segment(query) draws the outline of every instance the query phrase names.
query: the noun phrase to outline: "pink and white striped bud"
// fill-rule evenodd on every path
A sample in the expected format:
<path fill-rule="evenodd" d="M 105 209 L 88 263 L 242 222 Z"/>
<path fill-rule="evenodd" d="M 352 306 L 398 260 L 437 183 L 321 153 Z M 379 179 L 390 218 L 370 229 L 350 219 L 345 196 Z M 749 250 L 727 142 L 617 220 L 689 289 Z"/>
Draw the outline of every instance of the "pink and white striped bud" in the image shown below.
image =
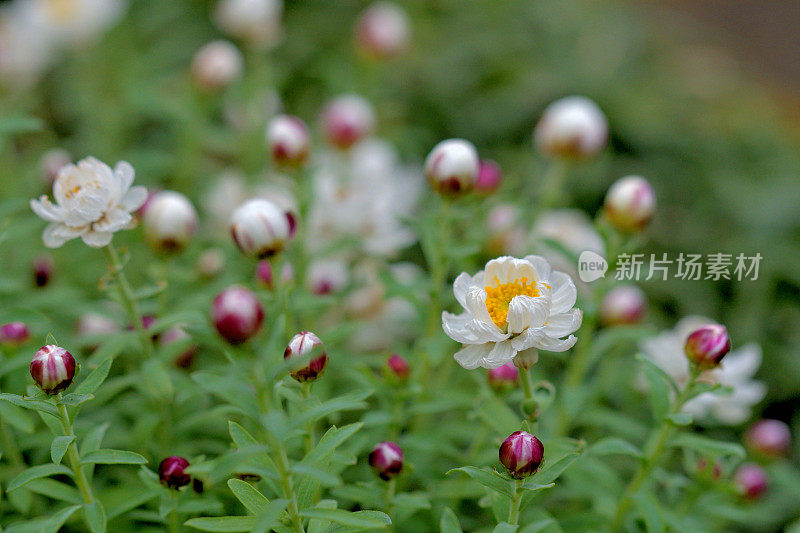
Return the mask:
<path fill-rule="evenodd" d="M 499 458 L 501 463 L 513 478 L 518 479 L 522 479 L 530 476 L 536 472 L 543 461 L 544 453 L 544 448 L 542 443 L 534 436 L 524 431 L 516 431 L 509 436 L 502 444 L 499 451 Z"/>
<path fill-rule="evenodd" d="M 344 262 L 336 260 L 317 260 L 309 266 L 307 283 L 311 291 L 317 295 L 323 295 L 339 293 L 346 287 L 349 280 L 349 272 L 347 266 Z"/>
<path fill-rule="evenodd" d="M 472 190 L 475 186 L 480 168 L 480 162 L 477 151 L 472 143 L 462 139 L 448 139 L 437 144 L 427 156 L 424 167 L 426 176 L 431 187 L 436 191 L 443 194 L 458 194 Z"/>
<path fill-rule="evenodd" d="M 500 167 L 494 160 L 481 160 L 480 163 L 478 176 L 475 185 L 475 189 L 482 193 L 490 193 L 495 191 L 500 186 L 502 179 L 502 172 Z"/>
<path fill-rule="evenodd" d="M 43 180 L 47 186 L 52 186 L 59 171 L 65 165 L 72 163 L 72 159 L 71 155 L 67 150 L 59 148 L 53 148 L 44 153 L 40 160 L 40 166 Z"/>
<path fill-rule="evenodd" d="M 410 374 L 410 366 L 407 360 L 398 354 L 394 353 L 387 360 L 387 366 L 392 373 L 398 378 L 402 380 L 407 379 Z"/>
<path fill-rule="evenodd" d="M 273 159 L 277 164 L 295 167 L 302 165 L 307 160 L 310 149 L 310 136 L 306 124 L 298 118 L 290 115 L 278 115 L 270 120 L 267 127 L 266 136 L 268 148 Z"/>
<path fill-rule="evenodd" d="M 601 302 L 599 310 L 599 317 L 602 324 L 606 326 L 629 325 L 640 323 L 646 314 L 647 304 L 646 296 L 642 290 L 634 285 L 620 285 L 610 290 L 604 297 Z"/>
<path fill-rule="evenodd" d="M 504 391 L 515 387 L 519 381 L 519 371 L 512 361 L 499 367 L 489 370 L 487 375 L 489 384 L 495 391 Z"/>
<path fill-rule="evenodd" d="M 174 359 L 174 364 L 179 367 L 184 369 L 189 368 L 192 364 L 196 355 L 198 348 L 196 344 L 186 342 L 192 339 L 191 337 L 182 326 L 175 326 L 160 334 L 159 342 L 162 347 L 165 347 L 175 343 L 181 343 L 186 344 L 186 348 Z"/>
<path fill-rule="evenodd" d="M 379 1 L 367 8 L 359 18 L 356 28 L 356 38 L 360 48 L 371 56 L 380 59 L 390 59 L 402 53 L 408 46 L 411 32 L 410 21 L 405 11 L 394 3 Z"/>
<path fill-rule="evenodd" d="M 341 149 L 348 149 L 356 143 L 372 133 L 375 126 L 375 115 L 371 104 L 361 96 L 353 95 L 344 95 L 336 98 L 326 105 L 322 114 L 322 124 L 327 141 L 334 146 Z"/>
<path fill-rule="evenodd" d="M 233 345 L 237 345 L 245 342 L 257 333 L 264 319 L 264 310 L 259 300 L 253 292 L 241 286 L 231 286 L 224 290 L 215 297 L 212 306 L 212 320 L 217 330 L 223 338 Z"/>
<path fill-rule="evenodd" d="M 768 419 L 763 419 L 758 421 L 748 428 L 744 436 L 744 442 L 748 449 L 759 456 L 770 458 L 775 458 L 789 455 L 791 446 L 791 432 L 788 425 L 780 420 Z"/>
<path fill-rule="evenodd" d="M 767 490 L 769 483 L 769 478 L 763 468 L 754 463 L 745 463 L 738 468 L 734 474 L 734 480 L 737 489 L 746 499 L 755 499 L 762 495 Z"/>
<path fill-rule="evenodd" d="M 223 251 L 217 248 L 212 248 L 203 252 L 198 258 L 196 267 L 199 274 L 203 277 L 208 279 L 213 278 L 220 274 L 224 270 L 226 259 Z"/>
<path fill-rule="evenodd" d="M 195 54 L 191 67 L 192 75 L 197 86 L 201 89 L 207 91 L 215 91 L 225 88 L 242 77 L 244 66 L 242 54 L 236 46 L 226 40 L 216 40 L 205 45 Z"/>
<path fill-rule="evenodd" d="M 322 374 L 327 366 L 328 358 L 326 350 L 321 340 L 313 333 L 306 331 L 302 331 L 294 336 L 289 343 L 284 352 L 284 360 L 288 360 L 302 358 L 303 362 L 300 367 L 293 368 L 290 372 L 290 376 L 299 382 L 313 381 L 319 378 Z"/>
<path fill-rule="evenodd" d="M 546 108 L 534 131 L 534 137 L 536 145 L 541 153 L 547 157 L 569 159 L 580 159 L 592 157 L 602 150 L 608 139 L 608 125 L 606 117 L 597 105 L 588 98 L 581 96 L 571 96 L 563 98 L 552 103 Z"/>
<path fill-rule="evenodd" d="M 404 457 L 401 449 L 395 442 L 385 441 L 377 444 L 370 453 L 368 459 L 369 464 L 373 471 L 383 480 L 388 481 L 398 475 L 402 470 Z"/>
<path fill-rule="evenodd" d="M 158 469 L 159 479 L 161 483 L 172 489 L 176 490 L 191 483 L 191 476 L 185 470 L 191 465 L 185 458 L 177 456 L 172 456 L 166 458 L 160 462 Z"/>
<path fill-rule="evenodd" d="M 33 274 L 34 282 L 37 287 L 44 287 L 49 283 L 52 277 L 55 267 L 52 257 L 48 255 L 41 255 L 36 258 L 33 263 Z"/>
<path fill-rule="evenodd" d="M 22 345 L 30 338 L 30 334 L 28 326 L 25 323 L 17 321 L 4 324 L 0 327 L 0 345 L 8 347 L 16 347 Z"/>
<path fill-rule="evenodd" d="M 230 231 L 235 242 L 241 251 L 247 255 L 261 259 L 272 256 L 283 250 L 291 235 L 291 228 L 287 214 L 271 201 L 259 198 L 246 201 L 233 211 L 230 221 Z"/>
<path fill-rule="evenodd" d="M 655 193 L 647 180 L 638 176 L 627 176 L 616 181 L 609 190 L 606 196 L 604 206 L 604 213 L 609 222 L 620 231 L 629 232 L 639 231 L 648 225 L 653 216 L 656 204 Z"/>
<path fill-rule="evenodd" d="M 72 355 L 64 348 L 54 345 L 46 345 L 39 349 L 34 355 L 30 365 L 30 373 L 36 384 L 42 391 L 49 395 L 54 395 L 68 388 L 72 384 L 76 369 L 76 363 Z"/>
<path fill-rule="evenodd" d="M 151 245 L 159 250 L 173 252 L 181 251 L 186 246 L 197 229 L 198 223 L 197 212 L 187 197 L 180 193 L 172 191 L 159 191 L 151 200 L 143 216 L 143 224 L 146 236 Z"/>
<path fill-rule="evenodd" d="M 282 17 L 283 11 L 283 0 L 221 0 L 217 5 L 214 15 L 214 22 L 222 31 L 245 42 L 257 49 L 265 49 L 277 46 L 281 41 L 283 37 Z"/>
<path fill-rule="evenodd" d="M 726 354 L 730 351 L 731 345 L 727 331 L 724 326 L 717 324 L 710 324 L 697 329 L 688 336 L 684 348 L 685 354 L 690 361 L 702 369 L 710 369 L 718 366 Z"/>

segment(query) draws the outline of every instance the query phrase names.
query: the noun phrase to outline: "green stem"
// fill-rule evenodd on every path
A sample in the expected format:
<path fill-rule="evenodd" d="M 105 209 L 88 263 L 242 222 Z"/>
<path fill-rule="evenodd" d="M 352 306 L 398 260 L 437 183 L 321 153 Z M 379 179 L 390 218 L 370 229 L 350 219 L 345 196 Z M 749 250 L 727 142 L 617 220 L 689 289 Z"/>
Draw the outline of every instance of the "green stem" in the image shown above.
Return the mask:
<path fill-rule="evenodd" d="M 179 491 L 170 489 L 170 494 L 173 501 L 173 506 L 170 512 L 169 521 L 169 531 L 172 533 L 180 533 L 181 529 L 180 522 L 180 517 L 178 509 L 178 497 Z"/>
<path fill-rule="evenodd" d="M 520 379 L 524 394 L 525 400 L 530 400 L 534 399 L 533 392 L 533 388 L 532 377 L 529 369 L 520 369 Z"/>
<path fill-rule="evenodd" d="M 74 479 L 83 499 L 86 504 L 91 504 L 94 500 L 90 486 L 85 476 L 82 468 L 75 438 L 70 444 L 67 450 L 67 459 L 74 474 Z M 66 406 L 62 403 L 60 395 L 56 398 L 64 436 L 71 437 L 75 437 Z"/>
<path fill-rule="evenodd" d="M 521 490 L 522 480 L 515 480 L 514 493 L 509 510 L 508 523 L 511 525 L 517 525 L 519 520 L 520 507 L 523 494 L 523 490 Z"/>
<path fill-rule="evenodd" d="M 306 453 L 310 452 L 313 448 L 316 442 L 315 429 L 315 422 L 310 419 L 306 424 Z M 305 382 L 301 384 L 301 393 L 304 400 L 304 404 L 308 407 L 311 394 L 311 390 L 312 382 Z"/>
<path fill-rule="evenodd" d="M 648 478 L 653 469 L 661 462 L 666 446 L 675 429 L 674 425 L 670 421 L 670 416 L 679 413 L 685 402 L 692 397 L 692 391 L 700 372 L 696 367 L 692 367 L 689 381 L 686 386 L 677 397 L 671 409 L 661 422 L 660 426 L 650 437 L 645 448 L 646 454 L 624 491 L 619 501 L 611 523 L 611 532 L 619 530 L 625 515 L 632 503 L 632 497 L 641 487 Z"/>
<path fill-rule="evenodd" d="M 390 530 L 394 528 L 394 518 L 393 514 L 394 500 L 396 488 L 396 479 L 391 479 L 386 483 L 385 502 L 385 513 L 389 516 L 391 521 Z"/>
<path fill-rule="evenodd" d="M 145 330 L 142 322 L 142 318 L 131 286 L 125 274 L 117 251 L 112 242 L 104 248 L 111 268 L 113 277 L 116 279 L 122 302 L 129 319 L 133 324 L 140 338 L 142 344 L 144 356 L 149 359 L 152 354 L 153 350 L 151 335 Z"/>
<path fill-rule="evenodd" d="M 267 435 L 270 445 L 275 453 L 275 462 L 278 472 L 284 496 L 289 502 L 287 510 L 291 523 L 292 528 L 295 533 L 304 533 L 304 529 L 302 519 L 299 514 L 299 510 L 296 495 L 294 491 L 293 481 L 287 454 L 282 444 L 277 440 Z"/>
<path fill-rule="evenodd" d="M 567 172 L 567 163 L 559 159 L 555 159 L 550 162 L 543 179 L 542 192 L 540 197 L 541 205 L 546 208 L 551 208 L 560 205 L 566 204 L 562 197 L 564 196 L 563 187 Z"/>

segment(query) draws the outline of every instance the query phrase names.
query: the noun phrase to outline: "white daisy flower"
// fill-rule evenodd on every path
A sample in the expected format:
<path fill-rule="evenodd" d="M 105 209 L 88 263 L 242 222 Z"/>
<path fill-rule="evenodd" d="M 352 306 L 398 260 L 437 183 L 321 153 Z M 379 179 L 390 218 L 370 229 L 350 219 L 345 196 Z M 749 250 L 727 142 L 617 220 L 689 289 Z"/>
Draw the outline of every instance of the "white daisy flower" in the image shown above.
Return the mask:
<path fill-rule="evenodd" d="M 746 421 L 750 416 L 752 407 L 763 399 L 766 393 L 766 387 L 762 382 L 752 379 L 760 366 L 762 358 L 761 348 L 756 343 L 749 343 L 728 353 L 717 368 L 703 373 L 699 379 L 718 383 L 733 389 L 731 394 L 705 393 L 694 398 L 684 405 L 683 411 L 692 414 L 696 420 L 713 420 L 728 425 L 737 425 Z M 694 331 L 701 327 L 715 322 L 707 318 L 694 316 L 682 319 L 673 330 L 667 330 L 654 337 L 641 342 L 640 347 L 644 355 L 670 375 L 680 388 L 685 387 L 689 379 L 689 362 L 683 350 L 687 337 Z"/>
<path fill-rule="evenodd" d="M 568 274 L 551 270 L 550 264 L 543 257 L 531 255 L 521 259 L 505 256 L 489 261 L 484 270 L 473 276 L 463 273 L 454 281 L 454 295 L 466 312 L 459 315 L 444 312 L 442 316 L 444 332 L 452 339 L 465 345 L 454 357 L 464 368 L 471 369 L 479 367 L 493 369 L 512 361 L 519 352 L 536 349 L 558 352 L 566 351 L 574 345 L 577 339 L 572 333 L 580 327 L 582 320 L 582 311 L 574 307 L 577 295 L 575 284 Z"/>
<path fill-rule="evenodd" d="M 80 237 L 87 245 L 98 248 L 108 245 L 116 231 L 128 228 L 133 219 L 131 213 L 143 205 L 147 198 L 147 191 L 143 186 L 131 187 L 134 177 L 134 169 L 129 163 L 122 161 L 117 163 L 114 169 L 91 156 L 76 163 L 67 165 L 60 169 L 53 185 L 54 204 L 43 194 L 39 200 L 31 200 L 30 204 L 33 211 L 39 216 L 50 223 L 44 231 L 43 238 L 45 246 L 56 249 L 72 238 Z"/>

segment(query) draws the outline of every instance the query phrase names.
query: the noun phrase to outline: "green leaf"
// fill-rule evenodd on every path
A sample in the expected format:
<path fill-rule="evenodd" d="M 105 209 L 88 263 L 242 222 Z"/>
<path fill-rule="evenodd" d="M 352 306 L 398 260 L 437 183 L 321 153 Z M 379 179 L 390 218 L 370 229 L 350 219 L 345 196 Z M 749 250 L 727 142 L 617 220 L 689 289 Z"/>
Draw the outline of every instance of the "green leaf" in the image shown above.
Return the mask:
<path fill-rule="evenodd" d="M 597 456 L 614 455 L 626 455 L 638 458 L 644 457 L 642 453 L 636 446 L 623 439 L 615 437 L 608 437 L 599 440 L 588 448 L 587 452 Z"/>
<path fill-rule="evenodd" d="M 282 499 L 277 499 L 270 502 L 257 516 L 255 526 L 253 529 L 253 533 L 268 533 L 279 521 L 283 512 L 288 505 L 290 501 Z"/>
<path fill-rule="evenodd" d="M 25 488 L 30 491 L 39 494 L 55 499 L 74 504 L 81 504 L 83 501 L 79 492 L 71 486 L 56 480 L 48 478 L 38 478 L 27 483 Z"/>
<path fill-rule="evenodd" d="M 70 444 L 75 440 L 76 436 L 56 436 L 52 442 L 50 451 L 52 461 L 55 465 L 60 463 Z"/>
<path fill-rule="evenodd" d="M 676 390 L 678 390 L 671 378 L 661 369 L 650 360 L 638 354 L 637 359 L 643 364 L 646 378 L 649 385 L 649 397 L 654 418 L 659 421 L 663 419 L 669 410 L 671 402 L 670 386 Z"/>
<path fill-rule="evenodd" d="M 319 442 L 304 458 L 300 464 L 320 470 L 327 470 L 331 457 L 336 449 L 363 427 L 363 423 L 355 423 L 339 428 L 333 426 L 323 435 Z M 314 500 L 319 487 L 319 481 L 315 478 L 308 476 L 304 476 L 300 479 L 295 491 L 298 499 L 298 505 L 302 508 L 310 506 Z"/>
<path fill-rule="evenodd" d="M 690 425 L 693 421 L 693 416 L 689 413 L 673 413 L 666 416 L 665 418 L 673 424 L 677 426 L 686 426 Z"/>
<path fill-rule="evenodd" d="M 440 529 L 440 533 L 461 533 L 463 532 L 458 519 L 454 512 L 449 507 L 445 507 L 441 517 L 439 525 Z"/>
<path fill-rule="evenodd" d="M 487 468 L 480 468 L 472 466 L 466 466 L 452 469 L 445 474 L 448 475 L 454 472 L 461 472 L 465 473 L 470 477 L 479 483 L 489 488 L 510 498 L 513 498 L 514 494 L 511 486 L 511 482 L 498 475 L 496 472 Z"/>
<path fill-rule="evenodd" d="M 318 519 L 311 519 L 307 529 L 307 533 L 324 533 L 328 531 L 330 524 L 330 520 Z M 319 509 L 336 509 L 338 505 L 337 500 L 325 499 L 318 502 L 315 507 Z"/>
<path fill-rule="evenodd" d="M 106 529 L 106 518 L 104 509 L 102 505 L 99 501 L 96 500 L 90 503 L 84 504 L 83 509 L 84 515 L 92 533 L 105 533 Z"/>
<path fill-rule="evenodd" d="M 403 492 L 395 495 L 393 502 L 396 508 L 412 511 L 431 508 L 431 498 L 429 494 L 422 492 Z"/>
<path fill-rule="evenodd" d="M 80 447 L 80 452 L 82 456 L 87 454 L 89 452 L 94 451 L 99 449 L 105 433 L 110 425 L 108 422 L 107 422 L 92 429 L 82 440 Z"/>
<path fill-rule="evenodd" d="M 10 403 L 26 409 L 36 410 L 50 415 L 56 418 L 60 418 L 56 407 L 51 403 L 47 401 L 35 399 L 27 399 L 19 395 L 7 393 L 0 393 L 0 400 L 4 400 Z"/>
<path fill-rule="evenodd" d="M 365 511 L 351 512 L 340 509 L 311 508 L 303 511 L 299 514 L 306 518 L 324 519 L 350 528 L 367 529 L 382 529 L 391 524 L 391 519 L 384 513 L 377 511 Z"/>
<path fill-rule="evenodd" d="M 329 487 L 333 487 L 341 485 L 342 481 L 340 477 L 317 467 L 302 462 L 292 465 L 291 469 L 294 474 L 308 476 L 319 482 L 322 486 Z"/>
<path fill-rule="evenodd" d="M 109 373 L 113 360 L 112 358 L 107 358 L 94 369 L 75 389 L 75 393 L 80 394 L 91 394 L 95 392 L 105 380 Z"/>
<path fill-rule="evenodd" d="M 499 522 L 493 530 L 493 533 L 515 533 L 519 527 L 518 525 L 512 525 L 506 522 Z"/>
<path fill-rule="evenodd" d="M 190 519 L 183 524 L 186 526 L 203 531 L 216 532 L 250 532 L 256 524 L 256 517 L 249 516 L 245 517 L 225 516 L 227 517 L 207 517 Z"/>
<path fill-rule="evenodd" d="M 640 492 L 635 494 L 631 497 L 644 520 L 647 531 L 652 532 L 660 532 L 664 530 L 664 525 L 660 513 L 658 504 L 652 496 Z"/>
<path fill-rule="evenodd" d="M 555 482 L 545 483 L 539 483 L 534 479 L 529 479 L 521 485 L 521 489 L 531 492 L 537 492 L 551 488 L 555 486 Z"/>
<path fill-rule="evenodd" d="M 124 450 L 102 449 L 87 452 L 81 459 L 81 464 L 146 464 L 147 460 L 142 456 L 134 452 Z"/>
<path fill-rule="evenodd" d="M 551 463 L 545 462 L 544 467 L 536 474 L 530 478 L 526 483 L 531 482 L 540 485 L 546 485 L 555 481 L 561 474 L 565 470 L 576 460 L 580 457 L 580 453 L 571 453 Z"/>
<path fill-rule="evenodd" d="M 17 116 L 13 117 L 7 117 L 0 120 L 0 139 L 8 136 L 41 131 L 44 127 L 44 123 L 39 117 L 25 116 Z"/>
<path fill-rule="evenodd" d="M 61 399 L 61 403 L 68 406 L 77 406 L 82 404 L 94 398 L 94 394 L 85 394 L 71 393 L 66 395 Z"/>
<path fill-rule="evenodd" d="M 249 512 L 255 515 L 262 513 L 268 507 L 269 500 L 254 487 L 247 482 L 237 479 L 229 479 L 227 485 L 236 497 Z"/>
<path fill-rule="evenodd" d="M 32 480 L 55 475 L 64 475 L 73 476 L 72 470 L 62 465 L 52 464 L 45 464 L 32 467 L 22 472 L 8 483 L 7 491 L 12 491 L 23 486 Z"/>
<path fill-rule="evenodd" d="M 373 393 L 370 389 L 365 391 L 358 391 L 342 395 L 321 403 L 310 408 L 296 416 L 293 416 L 291 420 L 293 427 L 302 427 L 309 422 L 313 422 L 330 415 L 342 411 L 359 410 L 367 408 L 367 404 L 364 400 Z"/>
<path fill-rule="evenodd" d="M 23 409 L 8 402 L 0 402 L 0 419 L 17 429 L 28 434 L 33 433 L 35 428 L 35 424 L 28 413 Z"/>
<path fill-rule="evenodd" d="M 74 505 L 60 510 L 49 517 L 45 523 L 41 527 L 38 531 L 42 533 L 56 533 L 61 530 L 63 524 L 82 506 L 78 505 Z"/>
<path fill-rule="evenodd" d="M 678 435 L 670 442 L 670 446 L 681 448 L 690 448 L 705 456 L 715 457 L 732 456 L 738 459 L 744 459 L 746 455 L 744 448 L 737 443 L 721 441 L 695 434 L 687 433 L 683 433 Z"/>

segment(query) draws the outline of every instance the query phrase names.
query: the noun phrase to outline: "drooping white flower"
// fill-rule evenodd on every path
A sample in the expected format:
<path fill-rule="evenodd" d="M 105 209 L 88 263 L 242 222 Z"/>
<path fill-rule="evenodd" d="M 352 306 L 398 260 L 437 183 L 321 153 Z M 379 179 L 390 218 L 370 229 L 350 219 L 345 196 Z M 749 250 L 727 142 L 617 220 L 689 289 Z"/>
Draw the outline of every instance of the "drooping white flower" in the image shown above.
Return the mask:
<path fill-rule="evenodd" d="M 694 398 L 684 405 L 683 411 L 691 414 L 700 421 L 713 420 L 726 425 L 738 425 L 749 418 L 753 406 L 763 399 L 766 393 L 766 387 L 762 382 L 752 379 L 761 364 L 762 354 L 761 349 L 757 344 L 749 343 L 728 353 L 717 368 L 703 373 L 700 379 L 715 382 L 732 388 L 732 394 L 704 393 Z M 640 347 L 644 355 L 670 375 L 680 388 L 685 387 L 689 379 L 689 362 L 683 350 L 687 337 L 694 331 L 703 326 L 716 323 L 709 319 L 701 317 L 686 317 L 679 322 L 674 329 L 665 331 L 640 343 Z"/>
<path fill-rule="evenodd" d="M 565 351 L 572 347 L 577 339 L 572 333 L 578 329 L 582 321 L 582 311 L 574 307 L 577 295 L 575 284 L 566 273 L 551 270 L 550 264 L 540 256 L 528 256 L 522 259 L 505 256 L 487 262 L 485 269 L 472 276 L 464 272 L 456 278 L 453 289 L 456 298 L 465 311 L 458 315 L 444 312 L 442 316 L 444 331 L 450 338 L 465 345 L 454 357 L 466 369 L 481 367 L 492 369 L 512 361 L 519 352 L 535 349 L 558 352 Z"/>
<path fill-rule="evenodd" d="M 134 168 L 125 161 L 119 161 L 113 169 L 91 156 L 80 161 L 76 165 L 68 164 L 60 169 L 53 186 L 54 204 L 44 195 L 38 200 L 31 200 L 30 205 L 36 214 L 50 223 L 43 233 L 44 246 L 55 248 L 74 238 L 81 237 L 86 244 L 93 247 L 103 247 L 109 244 L 115 232 L 128 227 L 133 220 L 131 213 L 143 205 L 147 198 L 147 190 L 141 186 L 131 187 L 134 177 Z"/>

